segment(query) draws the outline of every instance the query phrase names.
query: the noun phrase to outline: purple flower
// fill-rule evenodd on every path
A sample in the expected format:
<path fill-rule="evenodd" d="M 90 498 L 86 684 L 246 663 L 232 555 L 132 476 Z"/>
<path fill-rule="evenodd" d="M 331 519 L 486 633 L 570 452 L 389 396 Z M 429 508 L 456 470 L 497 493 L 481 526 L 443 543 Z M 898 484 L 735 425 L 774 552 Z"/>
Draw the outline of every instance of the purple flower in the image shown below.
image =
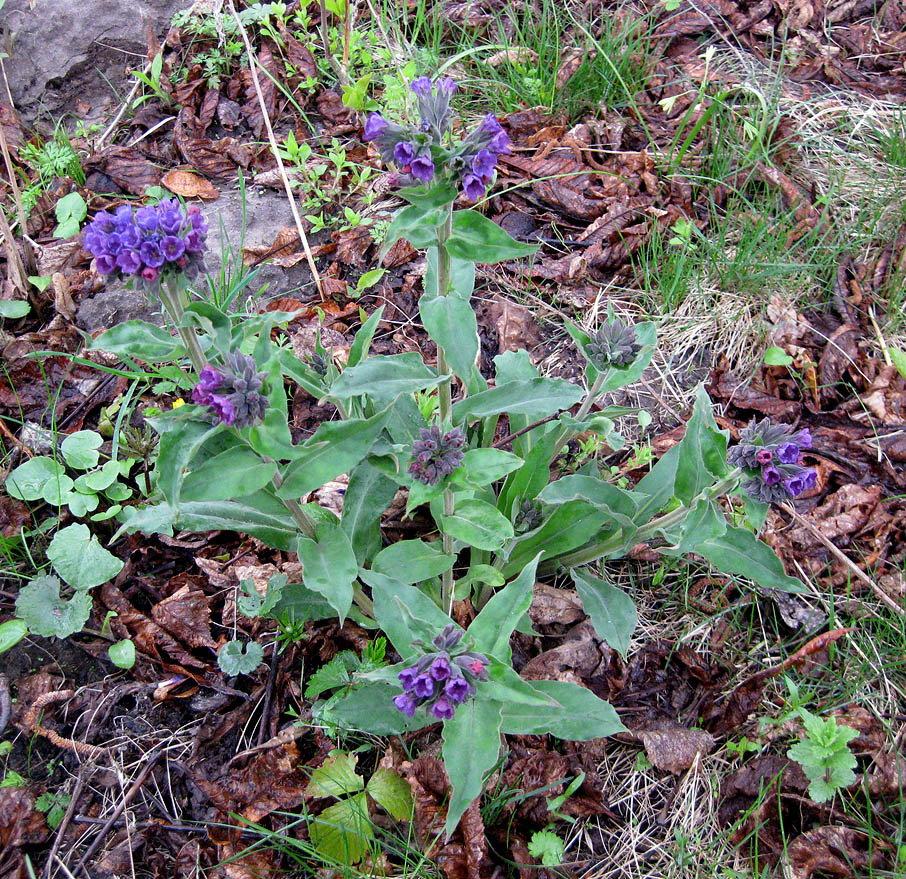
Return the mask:
<path fill-rule="evenodd" d="M 465 679 L 460 677 L 456 677 L 447 681 L 444 688 L 444 695 L 452 702 L 458 704 L 463 702 L 468 698 L 471 693 L 471 687 Z"/>
<path fill-rule="evenodd" d="M 802 449 L 812 449 L 812 438 L 809 428 L 804 428 L 799 431 L 790 437 L 790 441 L 795 443 Z"/>
<path fill-rule="evenodd" d="M 776 466 L 769 464 L 762 467 L 762 479 L 766 485 L 774 485 L 780 482 L 782 478 L 782 475 Z"/>
<path fill-rule="evenodd" d="M 159 219 L 157 210 L 154 207 L 146 206 L 137 210 L 134 216 L 135 224 L 142 230 L 146 232 L 154 232 L 158 227 Z"/>
<path fill-rule="evenodd" d="M 773 454 L 771 450 L 767 449 L 759 449 L 756 454 L 756 459 L 759 464 L 766 465 L 771 463 L 773 459 Z"/>
<path fill-rule="evenodd" d="M 412 690 L 417 698 L 430 698 L 434 692 L 435 683 L 432 677 L 427 672 L 419 675 L 414 679 Z"/>
<path fill-rule="evenodd" d="M 184 238 L 186 252 L 191 253 L 200 253 L 204 248 L 204 239 L 198 231 L 192 230 Z"/>
<path fill-rule="evenodd" d="M 191 396 L 192 402 L 201 406 L 208 406 L 211 402 L 213 396 L 211 392 L 203 387 L 201 383 L 197 383 L 192 389 Z"/>
<path fill-rule="evenodd" d="M 488 113 L 481 124 L 480 129 L 483 133 L 494 135 L 503 130 L 502 127 L 494 114 Z"/>
<path fill-rule="evenodd" d="M 404 691 L 408 692 L 414 689 L 416 679 L 419 675 L 415 667 L 409 667 L 404 669 L 397 675 L 403 687 Z"/>
<path fill-rule="evenodd" d="M 418 156 L 410 162 L 410 172 L 412 176 L 424 183 L 428 183 L 433 178 L 435 171 L 435 167 L 433 161 L 430 156 Z"/>
<path fill-rule="evenodd" d="M 92 222 L 91 226 L 102 232 L 108 232 L 108 233 L 114 229 L 113 218 L 110 214 L 105 211 L 102 211 L 95 215 L 94 219 Z"/>
<path fill-rule="evenodd" d="M 407 694 L 401 694 L 393 697 L 393 702 L 397 709 L 401 711 L 405 715 L 411 719 L 414 715 L 417 704 L 413 697 Z"/>
<path fill-rule="evenodd" d="M 800 453 L 800 447 L 794 442 L 787 441 L 779 445 L 776 451 L 778 459 L 785 464 L 793 464 L 798 461 Z"/>
<path fill-rule="evenodd" d="M 463 192 L 470 201 L 476 201 L 485 195 L 486 186 L 479 176 L 472 174 L 466 174 L 462 180 L 462 188 Z"/>
<path fill-rule="evenodd" d="M 158 207 L 158 221 L 160 230 L 168 235 L 174 235 L 178 234 L 183 225 L 184 219 L 182 214 L 172 199 L 161 203 Z"/>
<path fill-rule="evenodd" d="M 422 76 L 413 80 L 410 85 L 412 92 L 421 97 L 426 98 L 432 96 L 432 84 L 431 79 L 427 76 Z"/>
<path fill-rule="evenodd" d="M 413 461 L 407 471 L 417 480 L 428 485 L 437 484 L 442 478 L 451 474 L 462 462 L 464 455 L 465 435 L 460 428 L 454 428 L 442 436 L 439 426 L 435 425 L 430 428 L 420 429 L 420 439 L 413 443 Z"/>
<path fill-rule="evenodd" d="M 436 681 L 440 682 L 446 680 L 451 676 L 452 670 L 449 662 L 445 656 L 438 656 L 432 663 L 430 667 L 430 673 L 432 678 Z"/>
<path fill-rule="evenodd" d="M 375 112 L 370 114 L 366 121 L 364 129 L 364 139 L 367 141 L 376 141 L 383 133 L 387 128 L 389 124 L 387 120 L 383 117 L 381 113 Z"/>
<path fill-rule="evenodd" d="M 146 267 L 142 269 L 141 274 L 142 279 L 147 282 L 152 283 L 157 281 L 159 276 L 159 272 L 157 268 L 151 267 Z"/>
<path fill-rule="evenodd" d="M 120 205 L 115 211 L 113 217 L 113 223 L 114 227 L 124 227 L 132 223 L 132 208 L 128 205 Z"/>
<path fill-rule="evenodd" d="M 120 251 L 116 258 L 116 264 L 119 269 L 126 274 L 132 275 L 138 272 L 142 266 L 142 262 L 139 253 L 134 250 L 130 249 Z"/>
<path fill-rule="evenodd" d="M 112 254 L 103 253 L 96 256 L 96 269 L 102 274 L 111 274 L 117 269 L 115 258 Z"/>
<path fill-rule="evenodd" d="M 405 141 L 403 141 L 395 145 L 393 153 L 394 161 L 401 167 L 409 165 L 415 157 L 416 152 L 413 144 Z"/>
<path fill-rule="evenodd" d="M 140 253 L 142 260 L 148 267 L 155 268 L 160 268 L 163 264 L 165 260 L 160 245 L 156 240 L 148 239 L 141 244 Z"/>
<path fill-rule="evenodd" d="M 232 402 L 224 396 L 212 394 L 207 403 L 208 407 L 212 410 L 220 422 L 229 426 L 234 423 L 236 416 L 235 408 Z"/>
<path fill-rule="evenodd" d="M 471 165 L 473 173 L 482 178 L 488 178 L 493 174 L 496 163 L 496 155 L 488 149 L 482 149 L 473 157 Z"/>
<path fill-rule="evenodd" d="M 783 485 L 787 492 L 793 497 L 797 497 L 815 485 L 817 477 L 815 469 L 805 468 L 800 472 L 795 474 L 784 481 Z"/>
<path fill-rule="evenodd" d="M 451 719 L 455 713 L 455 707 L 446 696 L 441 695 L 430 708 L 430 712 L 437 718 L 442 720 Z"/>
<path fill-rule="evenodd" d="M 205 391 L 212 392 L 218 389 L 223 382 L 223 377 L 219 372 L 209 365 L 204 367 L 199 374 L 198 385 Z"/>
<path fill-rule="evenodd" d="M 87 228 L 83 237 L 83 243 L 85 247 L 91 254 L 96 256 L 105 252 L 107 235 L 93 224 Z"/>
<path fill-rule="evenodd" d="M 494 135 L 489 144 L 489 149 L 498 154 L 508 154 L 511 152 L 510 147 L 511 140 L 505 131 L 501 130 Z"/>
<path fill-rule="evenodd" d="M 164 256 L 167 261 L 176 262 L 185 252 L 185 243 L 183 239 L 174 235 L 168 235 L 162 239 L 160 246 Z"/>
<path fill-rule="evenodd" d="M 122 247 L 121 234 L 114 232 L 107 236 L 105 247 L 105 251 L 115 256 L 119 252 Z"/>
<path fill-rule="evenodd" d="M 457 91 L 457 85 L 455 81 L 448 77 L 443 77 L 437 81 L 436 86 L 437 92 L 449 98 Z"/>
<path fill-rule="evenodd" d="M 123 247 L 134 249 L 138 249 L 142 241 L 142 236 L 139 230 L 135 226 L 131 225 L 122 229 L 119 233 L 120 241 Z"/>

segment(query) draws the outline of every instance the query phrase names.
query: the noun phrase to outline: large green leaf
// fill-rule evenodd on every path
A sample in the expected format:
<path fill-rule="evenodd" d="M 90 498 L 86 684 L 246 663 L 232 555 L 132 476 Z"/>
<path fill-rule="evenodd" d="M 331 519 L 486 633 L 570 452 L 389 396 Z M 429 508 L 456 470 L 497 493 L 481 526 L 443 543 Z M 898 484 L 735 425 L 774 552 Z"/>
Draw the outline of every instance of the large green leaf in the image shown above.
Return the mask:
<path fill-rule="evenodd" d="M 284 471 L 282 485 L 278 492 L 280 497 L 297 498 L 320 487 L 333 478 L 354 468 L 366 455 L 387 421 L 389 410 L 384 410 L 367 419 L 349 419 L 341 421 L 322 423 L 311 437 L 300 447 L 294 461 Z"/>
<path fill-rule="evenodd" d="M 679 444 L 675 444 L 665 453 L 635 487 L 633 493 L 639 505 L 638 521 L 645 522 L 658 512 L 664 508 L 674 495 L 674 490 L 677 468 L 680 452 Z"/>
<path fill-rule="evenodd" d="M 459 423 L 505 413 L 511 414 L 543 413 L 542 417 L 571 407 L 583 397 L 583 390 L 577 385 L 561 379 L 538 378 L 529 380 L 516 381 L 472 395 L 456 403 L 453 407 L 453 422 Z"/>
<path fill-rule="evenodd" d="M 62 529 L 56 533 L 47 549 L 47 556 L 62 579 L 75 589 L 86 590 L 104 583 L 116 576 L 123 569 L 124 563 L 102 546 L 86 525 L 77 522 Z"/>
<path fill-rule="evenodd" d="M 352 544 L 338 523 L 320 522 L 317 528 L 317 541 L 300 536 L 297 545 L 298 557 L 303 566 L 303 578 L 305 587 L 323 595 L 336 611 L 342 622 L 349 611 L 353 595 L 353 585 L 358 575 L 358 566 Z"/>
<path fill-rule="evenodd" d="M 381 515 L 391 503 L 397 491 L 397 483 L 379 470 L 366 458 L 350 472 L 341 519 L 341 526 L 351 540 L 360 566 L 369 561 L 381 548 L 381 534 L 380 527 Z"/>
<path fill-rule="evenodd" d="M 364 789 L 364 779 L 356 772 L 357 756 L 341 751 L 333 751 L 321 766 L 312 770 L 309 782 L 305 790 L 306 796 L 325 798 L 326 797 L 335 797 L 339 798 Z"/>
<path fill-rule="evenodd" d="M 404 660 L 418 653 L 413 646 L 413 641 L 418 638 L 428 643 L 452 621 L 425 593 L 415 587 L 374 571 L 360 571 L 360 578 L 371 587 L 375 618 L 393 646 Z"/>
<path fill-rule="evenodd" d="M 365 322 L 356 333 L 347 358 L 347 367 L 350 368 L 367 358 L 370 346 L 382 317 L 384 306 L 380 306 Z"/>
<path fill-rule="evenodd" d="M 529 608 L 532 598 L 539 553 L 523 570 L 520 575 L 492 597 L 469 626 L 468 632 L 475 640 L 475 649 L 508 664 L 512 659 L 510 644 L 510 636 Z"/>
<path fill-rule="evenodd" d="M 24 462 L 8 474 L 4 487 L 6 492 L 12 498 L 29 501 L 34 501 L 43 497 L 46 487 L 49 483 L 55 485 L 67 479 L 63 465 L 48 456 L 36 456 Z"/>
<path fill-rule="evenodd" d="M 612 706 L 587 689 L 572 683 L 556 681 L 533 681 L 532 686 L 556 700 L 563 708 L 540 712 L 535 708 L 517 703 L 504 703 L 502 715 L 502 731 L 510 734 L 523 735 L 539 735 L 550 734 L 562 739 L 573 741 L 582 741 L 609 736 L 626 730 Z"/>
<path fill-rule="evenodd" d="M 466 451 L 460 469 L 456 471 L 453 477 L 455 481 L 475 486 L 484 487 L 490 485 L 514 471 L 519 469 L 524 463 L 522 459 L 511 453 L 499 449 L 487 448 L 477 448 Z"/>
<path fill-rule="evenodd" d="M 800 580 L 787 576 L 781 562 L 771 549 L 747 529 L 732 526 L 721 536 L 697 543 L 694 551 L 701 555 L 721 571 L 740 575 L 749 578 L 761 586 L 796 593 L 808 592 L 807 588 Z"/>
<path fill-rule="evenodd" d="M 635 606 L 631 598 L 624 592 L 603 579 L 593 576 L 585 570 L 571 569 L 570 573 L 585 611 L 588 615 L 597 634 L 610 646 L 615 649 L 625 657 L 628 651 L 631 636 L 636 627 L 638 619 Z"/>
<path fill-rule="evenodd" d="M 407 239 L 415 248 L 424 248 L 437 243 L 437 226 L 443 222 L 447 214 L 448 208 L 444 205 L 428 208 L 415 205 L 411 205 L 400 210 L 393 220 L 386 234 L 382 248 L 382 253 L 386 253 L 393 244 L 402 238 Z"/>
<path fill-rule="evenodd" d="M 373 827 L 369 818 L 367 794 L 363 792 L 344 799 L 325 809 L 308 823 L 309 836 L 317 852 L 329 863 L 334 862 L 347 865 L 358 864 L 369 850 L 369 843 L 373 836 Z"/>
<path fill-rule="evenodd" d="M 192 531 L 230 530 L 256 537 L 271 546 L 286 551 L 294 550 L 299 528 L 282 502 L 273 495 L 269 489 L 263 489 L 248 496 L 236 500 L 183 502 L 177 509 L 175 523 L 180 529 Z M 135 520 L 129 520 L 130 530 L 143 530 L 140 526 L 133 527 Z"/>
<path fill-rule="evenodd" d="M 476 315 L 469 302 L 452 295 L 429 297 L 424 293 L 419 302 L 419 308 L 423 326 L 432 340 L 443 349 L 447 362 L 454 373 L 464 381 L 468 380 L 479 352 L 479 341 Z"/>
<path fill-rule="evenodd" d="M 515 259 L 532 254 L 538 249 L 538 245 L 524 244 L 517 241 L 498 225 L 474 210 L 454 211 L 452 223 L 452 233 L 446 243 L 446 247 L 449 253 L 458 258 L 486 264 Z"/>
<path fill-rule="evenodd" d="M 441 524 L 443 531 L 451 536 L 479 549 L 494 550 L 500 549 L 507 540 L 513 537 L 513 527 L 509 520 L 492 505 L 484 501 L 476 499 L 457 500 L 454 512 L 450 515 L 442 517 Z"/>
<path fill-rule="evenodd" d="M 88 340 L 85 346 L 87 350 L 99 350 L 148 362 L 161 362 L 174 360 L 183 350 L 179 339 L 170 335 L 167 330 L 144 321 L 134 320 L 120 323 L 92 340 Z"/>
<path fill-rule="evenodd" d="M 410 394 L 436 385 L 444 378 L 425 364 L 420 354 L 414 352 L 370 358 L 344 371 L 331 386 L 330 397 L 343 401 L 365 394 L 379 405 L 385 405 L 400 394 Z"/>
<path fill-rule="evenodd" d="M 451 836 L 469 805 L 481 795 L 485 776 L 491 771 L 497 762 L 500 750 L 501 707 L 499 703 L 473 698 L 458 707 L 453 719 L 445 721 L 443 731 L 443 760 L 453 788 L 448 805 L 445 828 L 447 839 Z"/>
<path fill-rule="evenodd" d="M 385 811 L 398 821 L 410 820 L 412 816 L 413 797 L 408 782 L 394 770 L 387 768 L 378 768 L 368 781 L 367 792 Z"/>
<path fill-rule="evenodd" d="M 439 294 L 455 296 L 467 303 L 471 300 L 475 281 L 475 263 L 470 260 L 460 259 L 450 256 L 450 285 L 447 292 L 438 290 L 438 247 L 430 247 L 427 252 L 427 266 L 423 286 L 424 290 L 423 297 L 433 298 Z"/>
<path fill-rule="evenodd" d="M 330 719 L 343 728 L 368 732 L 378 735 L 397 735 L 408 729 L 417 727 L 423 720 L 408 718 L 399 711 L 392 702 L 393 697 L 400 693 L 400 685 L 378 682 L 369 682 L 364 687 L 354 690 L 343 696 L 332 705 L 330 711 Z"/>
<path fill-rule="evenodd" d="M 429 186 L 412 186 L 401 188 L 397 194 L 402 198 L 425 211 L 450 205 L 459 195 L 458 189 L 449 182 L 434 182 Z"/>
<path fill-rule="evenodd" d="M 56 576 L 43 576 L 34 579 L 20 588 L 16 600 L 16 612 L 25 623 L 31 633 L 45 637 L 66 638 L 80 631 L 90 617 L 92 602 L 90 594 L 86 591 L 77 592 L 69 599 L 62 598 L 60 594 L 61 583 Z"/>
<path fill-rule="evenodd" d="M 695 551 L 697 546 L 704 541 L 720 538 L 725 534 L 728 527 L 726 517 L 713 501 L 708 501 L 701 499 L 685 518 L 679 529 L 680 535 L 676 550 L 679 555 Z"/>
<path fill-rule="evenodd" d="M 549 483 L 538 495 L 538 499 L 547 504 L 558 505 L 574 500 L 583 500 L 612 516 L 614 520 L 626 527 L 634 527 L 637 513 L 637 504 L 632 492 L 627 491 L 594 476 L 575 474 L 571 474 Z"/>
<path fill-rule="evenodd" d="M 692 416 L 687 423 L 678 458 L 674 491 L 677 498 L 687 505 L 716 479 L 724 476 L 730 471 L 726 461 L 727 436 L 719 430 L 711 411 L 711 404 L 704 387 L 700 386 L 697 395 Z"/>
<path fill-rule="evenodd" d="M 394 542 L 378 553 L 373 560 L 372 568 L 376 571 L 408 584 L 416 583 L 441 574 L 452 567 L 456 557 L 443 552 L 440 542 L 430 543 L 417 539 Z"/>
<path fill-rule="evenodd" d="M 171 506 L 179 506 L 183 483 L 189 471 L 189 463 L 215 435 L 223 430 L 223 426 L 194 421 L 184 421 L 174 425 L 161 436 L 158 457 L 155 469 L 158 486 Z"/>
<path fill-rule="evenodd" d="M 501 386 L 514 381 L 532 380 L 540 377 L 526 350 L 522 349 L 518 351 L 508 351 L 494 357 L 496 385 Z M 542 419 L 547 414 L 542 407 L 538 410 L 530 410 L 522 414 L 509 413 L 508 425 L 510 433 L 515 433 L 525 428 L 530 424 Z M 534 443 L 535 438 L 548 430 L 550 425 L 543 425 L 513 440 L 513 451 L 524 458 Z"/>
<path fill-rule="evenodd" d="M 264 461 L 256 452 L 230 435 L 224 435 L 235 441 L 222 450 L 209 457 L 187 474 L 182 484 L 180 496 L 184 501 L 205 501 L 230 500 L 250 495 L 269 484 L 276 471 L 276 463 Z"/>

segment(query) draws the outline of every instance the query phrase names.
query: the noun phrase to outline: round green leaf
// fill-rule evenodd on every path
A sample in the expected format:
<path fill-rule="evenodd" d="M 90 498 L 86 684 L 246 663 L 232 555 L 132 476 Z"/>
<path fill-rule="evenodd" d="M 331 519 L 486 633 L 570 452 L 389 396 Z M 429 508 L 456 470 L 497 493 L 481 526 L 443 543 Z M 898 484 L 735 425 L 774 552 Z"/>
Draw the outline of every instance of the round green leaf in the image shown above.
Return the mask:
<path fill-rule="evenodd" d="M 60 580 L 54 576 L 43 576 L 33 580 L 20 589 L 16 602 L 16 611 L 32 633 L 46 637 L 55 637 L 62 639 L 80 631 L 90 616 L 92 601 L 88 592 L 77 592 L 69 601 L 60 597 Z"/>
<path fill-rule="evenodd" d="M 42 498 L 48 503 L 54 506 L 62 506 L 68 503 L 69 496 L 74 486 L 73 480 L 65 474 L 54 479 L 49 480 L 44 484 L 42 492 Z"/>
<path fill-rule="evenodd" d="M 136 656 L 135 644 L 128 638 L 109 646 L 108 655 L 111 662 L 119 668 L 128 669 L 134 667 Z"/>
<path fill-rule="evenodd" d="M 0 654 L 10 649 L 28 634 L 28 628 L 24 621 L 20 619 L 12 619 L 0 624 Z"/>
<path fill-rule="evenodd" d="M 21 500 L 34 501 L 41 498 L 46 484 L 52 480 L 56 480 L 66 475 L 63 466 L 48 456 L 38 456 L 27 461 L 14 469 L 8 476 L 5 483 L 5 490 L 9 496 Z"/>
<path fill-rule="evenodd" d="M 251 641 L 244 645 L 241 641 L 233 640 L 223 646 L 218 654 L 218 665 L 225 674 L 232 676 L 240 674 L 249 674 L 259 666 L 264 658 L 263 648 L 257 642 Z"/>
<path fill-rule="evenodd" d="M 81 430 L 68 435 L 61 444 L 61 451 L 68 465 L 75 469 L 86 470 L 97 466 L 99 458 L 98 448 L 104 443 L 102 437 L 94 431 L 88 430 Z"/>
<path fill-rule="evenodd" d="M 119 573 L 124 563 L 103 547 L 84 524 L 73 524 L 57 532 L 47 549 L 47 554 L 59 576 L 75 589 L 85 590 L 104 583 Z"/>

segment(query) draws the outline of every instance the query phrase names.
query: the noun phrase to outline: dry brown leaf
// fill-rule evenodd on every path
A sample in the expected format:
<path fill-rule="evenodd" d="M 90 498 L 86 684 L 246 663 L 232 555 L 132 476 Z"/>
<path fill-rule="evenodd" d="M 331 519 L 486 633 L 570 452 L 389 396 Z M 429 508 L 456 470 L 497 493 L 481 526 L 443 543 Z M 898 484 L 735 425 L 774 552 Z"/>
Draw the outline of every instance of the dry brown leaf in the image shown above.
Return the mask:
<path fill-rule="evenodd" d="M 655 767 L 677 774 L 691 767 L 696 760 L 710 752 L 714 746 L 714 738 L 706 730 L 688 728 L 669 720 L 652 720 L 631 730 L 629 735 L 644 746 L 647 757 Z"/>
<path fill-rule="evenodd" d="M 537 582 L 534 586 L 532 602 L 528 612 L 534 626 L 544 626 L 554 624 L 569 625 L 584 619 L 585 614 L 576 590 L 559 588 L 543 582 Z"/>
<path fill-rule="evenodd" d="M 162 177 L 161 184 L 178 196 L 189 199 L 198 198 L 205 200 L 216 200 L 219 196 L 219 190 L 209 181 L 205 178 L 185 170 L 173 169 Z"/>
<path fill-rule="evenodd" d="M 486 61 L 490 66 L 495 68 L 505 63 L 516 65 L 537 65 L 539 58 L 538 53 L 528 47 L 515 47 L 494 52 Z"/>
<path fill-rule="evenodd" d="M 534 657 L 523 668 L 520 673 L 525 680 L 546 680 L 565 681 L 580 684 L 585 680 L 600 674 L 605 670 L 613 651 L 599 640 L 590 622 L 583 622 L 571 629 L 565 637 L 563 643 Z"/>
<path fill-rule="evenodd" d="M 884 844 L 872 839 L 866 834 L 854 828 L 841 826 L 824 826 L 809 831 L 797 837 L 790 843 L 785 859 L 786 875 L 791 879 L 810 879 L 815 875 L 840 877 L 844 879 L 853 876 L 853 867 L 861 869 L 882 864 L 885 857 Z"/>
<path fill-rule="evenodd" d="M 192 591 L 186 584 L 170 596 L 152 607 L 152 617 L 157 624 L 191 647 L 217 647 L 211 635 L 210 622 L 210 610 L 208 598 L 201 590 Z"/>
<path fill-rule="evenodd" d="M 532 350 L 542 343 L 542 335 L 532 310 L 507 298 L 498 295 L 488 306 L 488 315 L 493 322 L 498 334 L 498 350 L 501 354 L 509 351 Z"/>

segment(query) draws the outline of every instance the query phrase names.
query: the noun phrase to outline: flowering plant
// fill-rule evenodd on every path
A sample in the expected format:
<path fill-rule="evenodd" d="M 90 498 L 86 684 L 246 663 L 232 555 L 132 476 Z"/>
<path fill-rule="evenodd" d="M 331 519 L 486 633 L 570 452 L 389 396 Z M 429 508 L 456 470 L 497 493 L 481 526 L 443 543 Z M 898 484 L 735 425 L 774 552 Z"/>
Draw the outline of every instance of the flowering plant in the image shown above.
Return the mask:
<path fill-rule="evenodd" d="M 625 655 L 637 620 L 632 599 L 585 565 L 624 556 L 638 543 L 650 543 L 669 556 L 694 552 L 726 572 L 741 574 L 768 588 L 802 590 L 751 528 L 730 524 L 717 501 L 747 474 L 792 496 L 806 489 L 811 478 L 798 462 L 808 434 L 768 425 L 751 427 L 727 459 L 727 435 L 717 428 L 706 393 L 700 390 L 682 441 L 666 452 L 632 491 L 615 485 L 593 464 L 562 477 L 555 463 L 566 444 L 580 433 L 593 432 L 614 450 L 623 444 L 614 419 L 633 411 L 599 405 L 601 396 L 639 379 L 655 352 L 655 327 L 610 320 L 592 334 L 568 322 L 567 328 L 585 362 L 585 385 L 541 376 L 525 350 L 497 355 L 490 378 L 480 371 L 477 320 L 471 304 L 476 264 L 515 260 L 535 252 L 475 210 L 452 210 L 459 191 L 475 199 L 492 183 L 495 158 L 510 148 L 500 123 L 489 115 L 458 144 L 450 138 L 452 81 L 414 80 L 420 121 L 417 126 L 397 125 L 374 113 L 364 132 L 407 178 L 400 194 L 409 204 L 395 215 L 385 246 L 404 238 L 426 251 L 427 269 L 418 310 L 436 350 L 433 365 L 416 352 L 369 357 L 382 308 L 362 322 L 342 369 L 319 341 L 313 358 L 304 361 L 272 341 L 271 330 L 292 316 L 278 312 L 238 319 L 181 295 L 185 276 L 171 266 L 170 310 L 181 340 L 139 321 L 117 326 L 92 342 L 93 347 L 156 362 L 191 360 L 194 377 L 193 404 L 150 420 L 161 436 L 151 503 L 122 511 L 122 530 L 170 533 L 174 530 L 238 530 L 299 557 L 302 583 L 272 582 L 256 613 L 276 613 L 283 605 L 310 619 L 353 617 L 376 622 L 400 657 L 393 666 L 355 674 L 353 688 L 330 704 L 330 721 L 379 733 L 397 733 L 443 722 L 443 758 L 454 785 L 445 827 L 452 831 L 499 758 L 500 734 L 547 734 L 579 740 L 605 736 L 624 729 L 612 707 L 579 684 L 523 680 L 513 667 L 509 636 L 525 620 L 537 576 L 567 570 L 599 636 Z M 286 380 L 336 406 L 340 419 L 323 423 L 303 443 L 294 443 L 288 425 Z M 384 546 L 380 518 L 402 487 L 407 494 L 407 512 L 426 506 L 436 531 Z M 343 473 L 349 479 L 340 516 L 304 499 Z M 466 632 L 453 619 L 454 600 L 469 601 L 476 614 Z M 85 243 L 112 257 L 107 218 Z M 425 392 L 437 394 L 437 411 L 427 418 L 414 397 Z M 176 226 L 186 241 L 199 229 L 189 214 Z M 755 500 L 774 500 L 780 495 L 760 488 Z"/>

